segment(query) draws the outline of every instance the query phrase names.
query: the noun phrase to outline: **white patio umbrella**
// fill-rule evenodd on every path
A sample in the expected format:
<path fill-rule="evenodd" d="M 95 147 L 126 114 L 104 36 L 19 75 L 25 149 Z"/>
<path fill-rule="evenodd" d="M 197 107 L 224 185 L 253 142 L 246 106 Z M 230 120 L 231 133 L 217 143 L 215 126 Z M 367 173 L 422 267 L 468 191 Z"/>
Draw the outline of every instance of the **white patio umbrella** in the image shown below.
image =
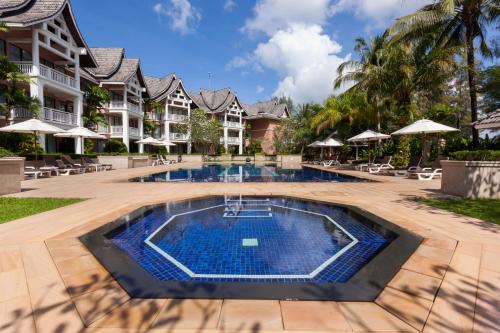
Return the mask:
<path fill-rule="evenodd" d="M 76 127 L 64 132 L 53 135 L 56 137 L 78 138 L 82 138 L 81 152 L 80 152 L 83 156 L 84 152 L 84 143 L 83 139 L 85 138 L 94 139 L 104 139 L 105 137 L 84 127 Z"/>
<path fill-rule="evenodd" d="M 434 122 L 434 121 L 426 119 L 422 119 L 415 122 L 399 130 L 392 133 L 391 135 L 422 135 L 422 157 L 424 154 L 424 147 L 425 137 L 427 134 L 431 134 L 449 132 L 455 132 L 460 130 L 449 126 Z"/>
<path fill-rule="evenodd" d="M 317 140 L 307 146 L 313 148 L 320 147 L 320 145 L 321 141 Z"/>
<path fill-rule="evenodd" d="M 36 160 L 38 159 L 37 150 L 36 151 L 37 143 L 37 134 L 47 134 L 64 133 L 65 131 L 55 126 L 50 125 L 35 118 L 8 126 L 0 128 L 0 132 L 21 133 L 34 134 L 35 144 L 35 156 Z"/>
<path fill-rule="evenodd" d="M 168 140 L 164 139 L 160 139 L 159 141 L 158 139 L 156 143 L 153 143 L 153 145 L 170 147 L 171 146 L 176 146 L 176 144 Z"/>
<path fill-rule="evenodd" d="M 135 142 L 139 144 L 154 145 L 160 143 L 158 142 L 160 141 L 152 137 L 148 137 L 137 141 Z"/>
<path fill-rule="evenodd" d="M 321 142 L 322 144 L 321 148 L 326 147 L 332 148 L 333 147 L 340 147 L 344 144 L 330 137 L 329 137 L 327 138 Z M 323 154 L 320 155 L 322 155 L 321 157 L 322 159 Z"/>
<path fill-rule="evenodd" d="M 371 130 L 367 130 L 355 136 L 348 139 L 346 140 L 349 142 L 353 142 L 368 143 L 368 148 L 370 142 L 378 142 L 385 139 L 389 139 L 390 135 L 385 134 L 377 132 Z M 357 158 L 358 152 L 358 148 L 356 145 L 356 160 Z M 368 156 L 368 160 L 370 161 L 370 156 Z"/>

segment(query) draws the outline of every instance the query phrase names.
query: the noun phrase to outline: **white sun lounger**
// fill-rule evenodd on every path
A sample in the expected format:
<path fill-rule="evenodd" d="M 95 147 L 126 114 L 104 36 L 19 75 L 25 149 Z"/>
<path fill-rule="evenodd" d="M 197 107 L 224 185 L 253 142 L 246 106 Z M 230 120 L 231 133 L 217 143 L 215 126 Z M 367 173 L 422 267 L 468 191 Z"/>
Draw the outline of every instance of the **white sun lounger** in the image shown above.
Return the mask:
<path fill-rule="evenodd" d="M 442 169 L 438 168 L 438 169 L 425 168 L 421 170 L 423 171 L 421 172 L 417 172 L 416 174 L 419 180 L 431 180 L 435 178 L 433 177 L 441 177 L 442 175 Z"/>

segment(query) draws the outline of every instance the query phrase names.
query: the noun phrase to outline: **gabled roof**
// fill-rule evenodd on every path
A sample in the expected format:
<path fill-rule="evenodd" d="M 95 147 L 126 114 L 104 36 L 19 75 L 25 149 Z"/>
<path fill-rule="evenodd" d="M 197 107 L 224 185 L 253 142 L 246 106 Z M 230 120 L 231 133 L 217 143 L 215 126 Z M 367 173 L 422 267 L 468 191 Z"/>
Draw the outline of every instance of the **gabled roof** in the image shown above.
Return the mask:
<path fill-rule="evenodd" d="M 473 124 L 476 129 L 499 129 L 500 127 L 500 110 L 496 110 L 496 111 L 488 113 L 485 117 L 479 120 L 474 123 Z"/>
<path fill-rule="evenodd" d="M 139 59 L 132 59 L 124 58 L 121 62 L 119 67 L 112 75 L 102 79 L 102 82 L 117 82 L 124 83 L 128 81 L 133 75 L 137 73 L 140 69 Z M 142 85 L 146 85 L 142 77 L 140 78 Z"/>
<path fill-rule="evenodd" d="M 149 92 L 150 98 L 156 101 L 161 101 L 167 98 L 167 96 L 175 91 L 180 88 L 184 90 L 188 98 L 192 100 L 192 98 L 186 90 L 183 85 L 181 80 L 176 78 L 176 74 L 172 73 L 160 79 L 155 77 L 149 76 L 145 76 L 145 82 Z"/>
<path fill-rule="evenodd" d="M 259 118 L 275 119 L 277 120 L 283 118 L 284 115 L 289 116 L 287 106 L 286 104 L 280 104 L 274 100 L 269 101 L 260 102 L 250 105 L 244 105 L 244 109 L 247 115 L 247 119 L 261 119 Z"/>
<path fill-rule="evenodd" d="M 215 113 L 223 112 L 235 102 L 242 107 L 236 94 L 232 92 L 229 88 L 225 88 L 220 90 L 214 91 L 205 89 L 201 89 L 200 93 L 189 93 L 193 101 L 197 106 L 203 109 L 208 112 Z"/>
<path fill-rule="evenodd" d="M 69 28 L 76 43 L 80 47 L 87 49 L 87 55 L 80 55 L 80 62 L 82 66 L 88 67 L 92 67 L 96 66 L 95 60 L 90 52 L 88 47 L 79 29 L 73 14 L 70 4 L 68 0 L 30 0 L 26 1 L 20 0 L 2 0 L 0 7 L 0 21 L 4 22 L 7 26 L 14 27 L 29 27 L 34 25 L 51 19 L 60 14 L 64 16 Z"/>
<path fill-rule="evenodd" d="M 89 48 L 94 57 L 97 63 L 97 67 L 93 68 L 85 68 L 89 73 L 96 77 L 107 77 L 113 74 L 120 66 L 121 62 L 124 57 L 124 48 Z"/>

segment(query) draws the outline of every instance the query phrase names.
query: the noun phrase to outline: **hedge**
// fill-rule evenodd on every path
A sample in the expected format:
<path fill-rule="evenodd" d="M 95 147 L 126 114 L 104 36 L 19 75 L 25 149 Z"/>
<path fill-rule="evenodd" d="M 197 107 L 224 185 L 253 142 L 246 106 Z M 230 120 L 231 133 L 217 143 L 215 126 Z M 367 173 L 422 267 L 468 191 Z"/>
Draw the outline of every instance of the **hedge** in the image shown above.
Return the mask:
<path fill-rule="evenodd" d="M 465 150 L 461 151 L 457 151 L 450 154 L 450 156 L 453 160 L 468 161 L 500 161 L 500 150 Z"/>

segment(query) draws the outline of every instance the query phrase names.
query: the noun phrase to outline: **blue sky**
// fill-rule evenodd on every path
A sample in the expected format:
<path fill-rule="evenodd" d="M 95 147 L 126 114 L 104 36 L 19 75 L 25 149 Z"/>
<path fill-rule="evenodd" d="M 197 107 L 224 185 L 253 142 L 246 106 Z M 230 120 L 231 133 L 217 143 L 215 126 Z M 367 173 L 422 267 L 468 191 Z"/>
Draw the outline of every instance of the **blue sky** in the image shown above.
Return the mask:
<path fill-rule="evenodd" d="M 354 39 L 358 36 L 366 36 L 382 31 L 395 17 L 411 12 L 429 0 L 247 0 L 72 0 L 74 11 L 81 29 L 90 47 L 124 47 L 128 57 L 140 58 L 144 74 L 160 77 L 173 71 L 181 78 L 189 90 L 197 91 L 201 88 L 209 88 L 208 73 L 212 73 L 212 89 L 229 87 L 237 92 L 243 102 L 248 103 L 268 99 L 275 95 L 287 95 L 301 103 L 309 101 L 320 102 L 332 92 L 332 84 L 338 64 L 350 57 L 353 50 Z"/>

